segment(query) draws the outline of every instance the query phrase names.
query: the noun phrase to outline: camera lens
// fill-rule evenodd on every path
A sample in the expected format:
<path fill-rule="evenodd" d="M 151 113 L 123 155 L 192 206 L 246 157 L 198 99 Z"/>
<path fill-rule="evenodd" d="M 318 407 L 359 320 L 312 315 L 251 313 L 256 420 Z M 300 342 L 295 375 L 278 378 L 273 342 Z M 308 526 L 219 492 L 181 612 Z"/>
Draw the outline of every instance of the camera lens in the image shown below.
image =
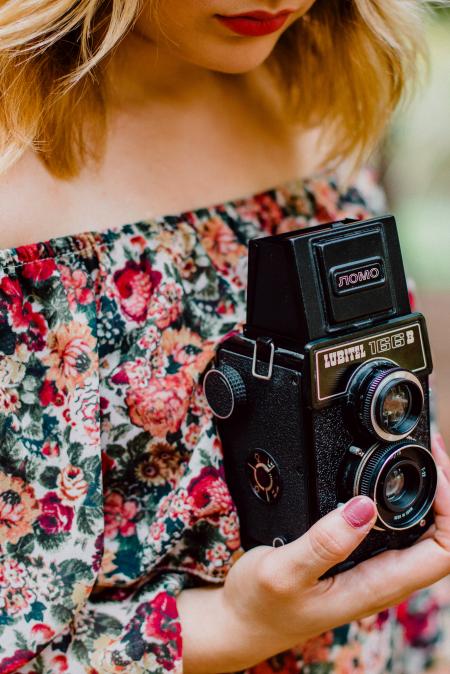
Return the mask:
<path fill-rule="evenodd" d="M 400 426 L 410 414 L 412 403 L 412 396 L 410 388 L 404 383 L 393 384 L 385 396 L 381 404 L 381 421 L 383 426 L 387 431 L 392 432 Z"/>
<path fill-rule="evenodd" d="M 388 445 L 376 444 L 360 457 L 360 462 L 354 474 L 353 495 L 365 495 L 371 497 L 376 503 L 379 521 L 382 528 L 398 530 L 407 529 L 417 525 L 426 515 L 432 506 L 437 484 L 437 472 L 434 460 L 430 452 L 424 447 L 415 443 L 402 442 Z"/>
<path fill-rule="evenodd" d="M 354 373 L 349 386 L 350 393 L 349 398 L 350 407 L 356 415 L 360 424 L 371 434 L 385 441 L 392 442 L 404 438 L 409 435 L 418 423 L 422 412 L 424 399 L 422 387 L 418 378 L 410 371 L 403 369 L 388 361 L 372 361 L 365 364 Z"/>

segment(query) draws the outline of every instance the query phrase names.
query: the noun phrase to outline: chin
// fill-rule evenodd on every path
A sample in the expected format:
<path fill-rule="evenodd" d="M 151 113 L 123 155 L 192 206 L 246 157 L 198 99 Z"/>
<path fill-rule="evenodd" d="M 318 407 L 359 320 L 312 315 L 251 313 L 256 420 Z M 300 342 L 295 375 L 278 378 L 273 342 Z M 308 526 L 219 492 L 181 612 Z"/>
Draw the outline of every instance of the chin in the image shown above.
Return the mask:
<path fill-rule="evenodd" d="M 220 72 L 226 74 L 244 74 L 250 72 L 263 64 L 270 55 L 276 43 L 274 42 L 268 47 L 259 49 L 256 45 L 252 48 L 243 44 L 241 49 L 235 45 L 228 49 L 217 50 L 217 53 L 210 53 L 207 58 L 191 59 L 195 64 L 212 71 Z"/>

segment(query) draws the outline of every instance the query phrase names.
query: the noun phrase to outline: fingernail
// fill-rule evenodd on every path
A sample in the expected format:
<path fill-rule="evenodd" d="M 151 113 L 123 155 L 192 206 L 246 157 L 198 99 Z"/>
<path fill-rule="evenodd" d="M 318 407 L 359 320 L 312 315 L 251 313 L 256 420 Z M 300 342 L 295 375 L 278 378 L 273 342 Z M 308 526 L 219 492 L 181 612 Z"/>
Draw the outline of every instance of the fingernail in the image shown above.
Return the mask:
<path fill-rule="evenodd" d="M 355 528 L 360 528 L 370 523 L 375 514 L 375 506 L 372 500 L 364 496 L 358 496 L 347 502 L 343 509 L 343 516 L 348 524 Z"/>

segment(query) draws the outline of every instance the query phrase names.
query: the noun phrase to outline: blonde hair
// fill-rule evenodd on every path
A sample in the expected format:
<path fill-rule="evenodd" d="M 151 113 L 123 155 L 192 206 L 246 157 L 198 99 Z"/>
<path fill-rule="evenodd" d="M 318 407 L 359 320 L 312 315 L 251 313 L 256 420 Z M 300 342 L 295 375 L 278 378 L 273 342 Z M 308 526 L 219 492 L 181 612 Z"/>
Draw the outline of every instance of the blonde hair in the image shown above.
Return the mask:
<path fill-rule="evenodd" d="M 66 179 L 76 175 L 93 151 L 89 138 L 101 139 L 106 126 L 106 82 L 102 68 L 104 61 L 131 28 L 141 9 L 142 0 L 4 0 L 0 8 L 0 172 L 5 170 L 31 147 L 52 174 Z M 282 36 L 269 60 L 285 91 L 289 116 L 303 124 L 325 128 L 332 139 L 328 160 L 340 161 L 352 155 L 362 160 L 375 145 L 408 85 L 416 80 L 418 59 L 425 55 L 424 30 L 424 8 L 427 0 L 316 0 L 307 14 L 292 25 Z"/>

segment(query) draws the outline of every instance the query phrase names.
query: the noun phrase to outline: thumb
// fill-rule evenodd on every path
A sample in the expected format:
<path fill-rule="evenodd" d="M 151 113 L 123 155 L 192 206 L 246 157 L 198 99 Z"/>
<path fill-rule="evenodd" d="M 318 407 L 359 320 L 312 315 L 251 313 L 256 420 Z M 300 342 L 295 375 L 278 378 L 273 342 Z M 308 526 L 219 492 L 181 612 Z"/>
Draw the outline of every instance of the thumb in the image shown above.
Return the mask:
<path fill-rule="evenodd" d="M 358 547 L 375 523 L 377 514 L 374 502 L 370 498 L 363 496 L 357 496 L 319 520 L 310 528 L 308 532 L 292 543 L 273 551 L 279 555 L 278 560 L 279 568 L 283 567 L 283 572 L 291 574 L 291 578 L 304 585 L 316 582 L 324 573 L 337 564 L 343 561 Z"/>

